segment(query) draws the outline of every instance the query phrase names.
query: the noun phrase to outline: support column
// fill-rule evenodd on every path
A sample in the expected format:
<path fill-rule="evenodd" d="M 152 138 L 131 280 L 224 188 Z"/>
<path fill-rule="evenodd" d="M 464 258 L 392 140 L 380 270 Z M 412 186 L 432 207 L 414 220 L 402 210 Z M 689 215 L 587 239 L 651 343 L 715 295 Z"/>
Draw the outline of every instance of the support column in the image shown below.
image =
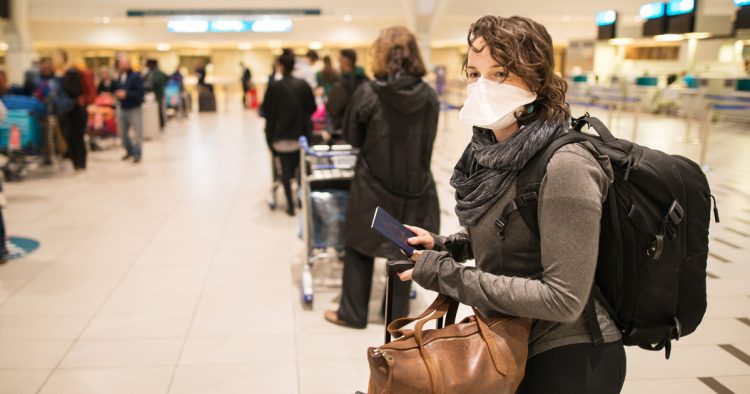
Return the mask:
<path fill-rule="evenodd" d="M 9 81 L 20 85 L 23 81 L 24 73 L 31 65 L 34 57 L 33 44 L 30 31 L 30 25 L 28 16 L 29 12 L 29 4 L 28 0 L 11 0 L 10 8 L 11 14 L 10 23 L 6 24 L 5 33 L 6 41 L 9 47 L 6 53 L 6 67 Z"/>

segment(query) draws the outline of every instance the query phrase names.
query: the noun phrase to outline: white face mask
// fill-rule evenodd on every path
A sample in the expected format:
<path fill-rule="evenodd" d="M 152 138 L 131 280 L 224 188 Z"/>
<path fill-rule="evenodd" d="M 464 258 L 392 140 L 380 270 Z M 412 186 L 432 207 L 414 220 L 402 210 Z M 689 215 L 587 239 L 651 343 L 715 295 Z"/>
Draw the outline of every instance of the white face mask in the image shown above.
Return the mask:
<path fill-rule="evenodd" d="M 460 120 L 473 126 L 496 130 L 500 130 L 508 127 L 516 121 L 515 115 L 526 105 L 532 103 L 537 97 L 535 93 L 526 90 L 506 83 L 500 83 L 481 78 L 467 86 L 467 97 L 459 115 Z"/>

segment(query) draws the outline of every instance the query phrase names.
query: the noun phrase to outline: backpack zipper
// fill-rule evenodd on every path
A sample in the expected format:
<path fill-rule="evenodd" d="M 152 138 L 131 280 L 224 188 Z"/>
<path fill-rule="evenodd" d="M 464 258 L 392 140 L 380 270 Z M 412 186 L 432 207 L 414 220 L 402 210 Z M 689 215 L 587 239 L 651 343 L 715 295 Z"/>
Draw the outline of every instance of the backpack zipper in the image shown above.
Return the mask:
<path fill-rule="evenodd" d="M 634 144 L 630 154 L 629 153 L 625 174 L 623 180 L 627 181 L 630 175 L 631 171 L 639 169 L 641 159 L 643 154 L 643 150 L 641 146 Z"/>

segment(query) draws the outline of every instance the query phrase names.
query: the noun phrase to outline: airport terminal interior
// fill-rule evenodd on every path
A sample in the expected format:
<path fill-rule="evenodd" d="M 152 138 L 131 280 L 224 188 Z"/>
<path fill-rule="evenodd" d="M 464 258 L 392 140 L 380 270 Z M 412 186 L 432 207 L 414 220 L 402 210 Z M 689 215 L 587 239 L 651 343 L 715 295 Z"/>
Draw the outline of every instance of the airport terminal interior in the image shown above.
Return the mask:
<path fill-rule="evenodd" d="M 616 137 L 695 161 L 706 176 L 720 213 L 720 223 L 711 219 L 705 275 L 707 310 L 695 332 L 671 342 L 671 355 L 626 345 L 627 371 L 622 393 L 750 393 L 750 65 L 750 0 L 566 0 L 562 1 L 350 0 L 148 0 L 5 0 L 0 2 L 0 93 L 6 118 L 0 124 L 1 224 L 6 250 L 0 266 L 0 394 L 160 393 L 289 393 L 324 394 L 367 392 L 371 372 L 367 349 L 383 345 L 386 256 L 375 256 L 367 327 L 361 330 L 330 323 L 323 314 L 341 303 L 346 235 L 372 229 L 345 227 L 347 187 L 360 169 L 357 147 L 340 137 L 330 104 L 343 74 L 361 73 L 374 79 L 379 61 L 374 43 L 383 29 L 401 25 L 413 33 L 425 66 L 424 81 L 440 102 L 431 166 L 439 203 L 441 235 L 461 230 L 451 178 L 473 131 L 459 116 L 467 96 L 467 74 L 463 72 L 469 27 L 482 16 L 526 16 L 545 26 L 553 40 L 550 62 L 567 84 L 566 101 L 574 118 L 588 113 L 608 126 Z M 268 142 L 266 128 L 276 114 L 264 106 L 270 86 L 279 85 L 280 59 L 290 55 L 315 96 L 309 136 L 289 150 Z M 85 115 L 79 129 L 85 144 L 75 144 L 76 122 L 60 111 L 66 95 L 51 95 L 45 81 L 63 81 L 74 68 L 82 87 L 81 100 L 67 99 Z M 147 79 L 135 113 L 126 90 L 108 86 L 130 85 L 130 76 L 120 75 L 123 63 Z M 437 295 L 414 282 L 408 295 L 411 315 L 420 314 Z M 127 150 L 122 139 L 123 120 L 142 124 L 142 151 Z M 292 186 L 294 209 L 288 206 L 283 185 L 287 171 L 282 157 L 300 159 Z M 469 306 L 460 306 L 458 317 L 474 314 Z M 86 96 L 88 80 L 98 90 Z"/>

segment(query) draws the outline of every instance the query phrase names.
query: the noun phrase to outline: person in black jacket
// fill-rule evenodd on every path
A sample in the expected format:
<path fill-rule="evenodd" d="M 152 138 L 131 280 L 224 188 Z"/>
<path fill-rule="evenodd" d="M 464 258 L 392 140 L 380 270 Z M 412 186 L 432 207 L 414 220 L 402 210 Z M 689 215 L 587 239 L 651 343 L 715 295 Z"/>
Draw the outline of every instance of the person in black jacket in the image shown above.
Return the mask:
<path fill-rule="evenodd" d="M 82 171 L 86 169 L 87 161 L 87 152 L 85 144 L 85 134 L 88 116 L 87 109 L 83 96 L 83 78 L 82 74 L 75 66 L 67 66 L 68 62 L 67 52 L 59 51 L 59 59 L 67 68 L 60 80 L 60 87 L 64 92 L 74 103 L 71 109 L 64 113 L 58 113 L 58 121 L 62 132 L 66 140 L 68 147 L 67 155 L 71 160 L 76 171 Z"/>
<path fill-rule="evenodd" d="M 365 74 L 364 68 L 357 66 L 357 53 L 352 49 L 342 49 L 339 57 L 341 73 L 338 81 L 331 87 L 327 97 L 326 108 L 328 114 L 327 125 L 329 131 L 335 135 L 339 135 L 342 127 L 344 116 L 354 93 L 361 85 L 369 80 Z"/>
<path fill-rule="evenodd" d="M 434 232 L 439 230 L 439 203 L 430 165 L 439 114 L 439 103 L 436 93 L 422 79 L 426 72 L 414 35 L 403 27 L 392 27 L 382 31 L 373 46 L 374 60 L 373 70 L 376 80 L 361 85 L 353 95 L 345 115 L 342 129 L 345 139 L 360 150 L 355 175 L 351 185 L 346 217 L 346 232 L 342 299 L 338 311 L 325 311 L 325 319 L 336 324 L 357 328 L 366 328 L 374 257 L 398 258 L 400 254 L 397 248 L 369 229 L 377 205 L 382 207 L 403 223 L 418 224 Z M 409 284 L 395 283 L 393 308 L 394 318 L 408 315 Z"/>
<path fill-rule="evenodd" d="M 299 166 L 299 145 L 298 140 L 300 136 L 309 136 L 312 126 L 311 116 L 316 110 L 315 100 L 311 88 L 305 81 L 291 76 L 295 62 L 294 54 L 290 51 L 286 51 L 280 56 L 278 61 L 281 67 L 283 76 L 281 80 L 270 83 L 266 91 L 261 109 L 266 119 L 265 129 L 267 142 L 273 154 L 280 158 L 282 170 L 282 181 L 288 205 L 287 212 L 291 217 L 295 214 L 294 201 L 291 188 L 291 181 Z"/>

